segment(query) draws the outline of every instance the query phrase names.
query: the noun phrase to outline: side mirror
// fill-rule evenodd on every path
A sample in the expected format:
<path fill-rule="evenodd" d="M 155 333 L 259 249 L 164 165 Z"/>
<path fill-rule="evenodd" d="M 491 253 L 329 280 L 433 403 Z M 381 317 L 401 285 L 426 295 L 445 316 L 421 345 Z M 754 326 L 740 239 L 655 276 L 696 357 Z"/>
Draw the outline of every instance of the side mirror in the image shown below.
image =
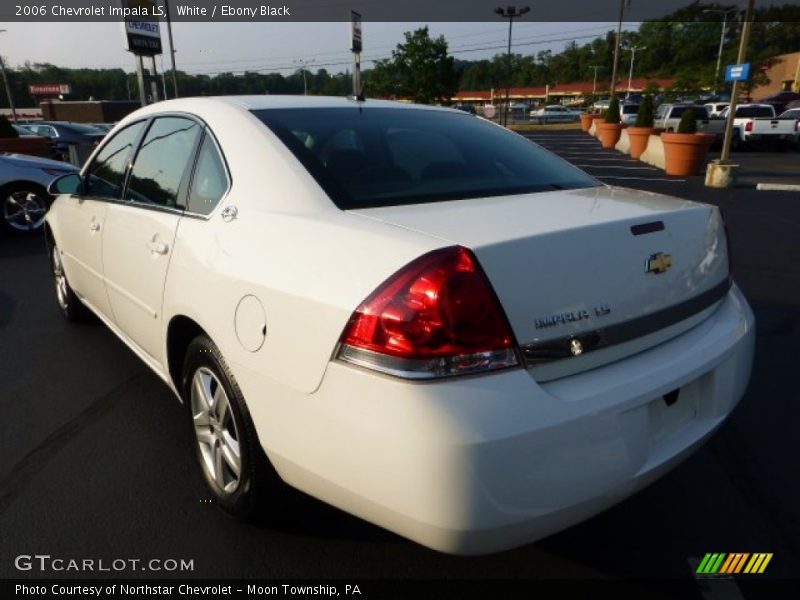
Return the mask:
<path fill-rule="evenodd" d="M 61 194 L 80 194 L 82 190 L 82 179 L 79 173 L 70 173 L 61 176 L 53 180 L 49 185 L 47 190 L 50 195 L 55 196 Z"/>

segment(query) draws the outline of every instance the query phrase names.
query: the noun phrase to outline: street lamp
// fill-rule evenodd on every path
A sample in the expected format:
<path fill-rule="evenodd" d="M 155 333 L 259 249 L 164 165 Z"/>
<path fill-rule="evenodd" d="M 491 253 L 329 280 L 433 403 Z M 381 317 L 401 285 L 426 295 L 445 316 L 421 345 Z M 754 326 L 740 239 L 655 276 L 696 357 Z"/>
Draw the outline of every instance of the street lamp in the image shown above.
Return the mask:
<path fill-rule="evenodd" d="M 721 62 L 727 25 L 727 16 L 732 12 L 734 12 L 738 9 L 734 8 L 723 9 L 721 8 L 711 8 L 702 10 L 704 13 L 715 14 L 722 14 L 723 17 L 722 22 L 722 26 L 715 74 L 713 94 L 714 93 L 715 98 L 717 94 L 717 83 L 719 82 L 719 78 L 721 67 Z"/>
<path fill-rule="evenodd" d="M 306 61 L 303 59 L 297 59 L 292 61 L 294 65 L 295 64 L 299 64 L 301 67 L 301 72 L 303 77 L 304 91 L 304 95 L 307 95 L 307 91 L 306 72 L 305 67 L 309 64 L 313 63 L 315 59 L 313 59 L 310 61 Z"/>
<path fill-rule="evenodd" d="M 616 83 L 618 67 L 621 33 L 625 7 L 629 7 L 631 0 L 620 0 L 620 8 L 617 33 L 616 37 L 612 73 L 610 92 L 612 97 L 616 95 Z"/>
<path fill-rule="evenodd" d="M 591 65 L 587 68 L 593 69 L 594 73 L 593 82 L 593 86 L 592 95 L 594 96 L 596 93 L 597 73 L 598 69 L 604 68 L 602 66 L 598 65 Z"/>
<path fill-rule="evenodd" d="M 493 11 L 502 18 L 508 18 L 509 22 L 508 47 L 507 53 L 508 75 L 505 97 L 505 107 L 503 125 L 507 126 L 509 107 L 509 102 L 510 84 L 512 76 L 511 59 L 512 28 L 513 18 L 518 18 L 530 11 L 528 6 L 518 8 L 514 6 L 509 6 L 505 8 L 499 7 Z"/>
<path fill-rule="evenodd" d="M 631 50 L 631 57 L 629 77 L 627 92 L 626 96 L 626 100 L 629 99 L 631 91 L 632 79 L 636 50 L 644 50 L 647 48 L 643 46 L 630 46 L 628 50 Z"/>
<path fill-rule="evenodd" d="M 0 56 L 0 70 L 6 91 L 8 100 L 12 115 L 12 119 L 16 122 L 17 120 L 17 116 L 15 108 L 13 101 L 12 93 L 9 85 L 7 77 L 4 63 L 1 54 Z M 0 29 L 0 34 L 5 32 L 8 30 Z"/>

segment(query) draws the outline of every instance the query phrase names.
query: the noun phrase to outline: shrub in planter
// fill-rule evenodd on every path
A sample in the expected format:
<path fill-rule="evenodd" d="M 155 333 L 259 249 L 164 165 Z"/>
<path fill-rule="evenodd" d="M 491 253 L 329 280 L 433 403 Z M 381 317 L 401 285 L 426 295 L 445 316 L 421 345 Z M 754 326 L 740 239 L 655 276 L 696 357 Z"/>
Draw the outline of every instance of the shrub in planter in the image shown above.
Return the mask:
<path fill-rule="evenodd" d="M 684 176 L 696 174 L 704 164 L 709 149 L 714 139 L 714 134 L 697 133 L 696 114 L 694 110 L 688 109 L 683 114 L 679 123 L 677 133 L 662 133 L 661 136 L 664 146 L 666 169 L 668 175 Z"/>
<path fill-rule="evenodd" d="M 654 122 L 653 96 L 649 94 L 644 98 L 637 114 L 635 125 L 627 129 L 630 139 L 630 153 L 632 158 L 638 159 L 646 149 L 651 135 L 655 133 L 653 126 Z"/>
<path fill-rule="evenodd" d="M 622 127 L 621 122 L 619 101 L 615 94 L 612 97 L 607 110 L 604 114 L 604 121 L 598 125 L 602 147 L 606 149 L 612 149 L 616 145 L 620 138 Z"/>

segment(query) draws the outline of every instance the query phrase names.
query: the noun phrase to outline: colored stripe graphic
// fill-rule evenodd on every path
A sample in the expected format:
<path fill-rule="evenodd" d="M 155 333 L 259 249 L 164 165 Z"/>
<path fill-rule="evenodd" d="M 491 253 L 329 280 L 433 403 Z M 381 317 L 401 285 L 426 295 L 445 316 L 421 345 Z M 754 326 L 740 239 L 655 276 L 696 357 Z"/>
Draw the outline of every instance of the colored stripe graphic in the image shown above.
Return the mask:
<path fill-rule="evenodd" d="M 726 556 L 726 554 L 724 553 L 720 553 L 714 564 L 713 564 L 709 570 L 710 571 L 708 572 L 713 574 L 718 572 L 721 565 Z"/>
<path fill-rule="evenodd" d="M 762 574 L 773 557 L 773 553 L 733 553 L 729 554 L 723 553 L 706 553 L 696 570 L 697 574 L 713 575 L 717 574 L 721 575 L 726 574 L 738 574 L 743 572 L 747 574 Z"/>
<path fill-rule="evenodd" d="M 739 558 L 739 554 L 729 554 L 727 558 L 720 569 L 720 573 L 729 573 L 731 565 Z"/>

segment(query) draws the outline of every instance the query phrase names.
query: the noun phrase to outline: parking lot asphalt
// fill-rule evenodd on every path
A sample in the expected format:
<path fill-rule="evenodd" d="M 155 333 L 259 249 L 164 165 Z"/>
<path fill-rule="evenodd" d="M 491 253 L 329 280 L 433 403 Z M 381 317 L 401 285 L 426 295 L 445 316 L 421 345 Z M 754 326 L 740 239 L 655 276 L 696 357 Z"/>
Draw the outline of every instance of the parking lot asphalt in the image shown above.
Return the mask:
<path fill-rule="evenodd" d="M 749 391 L 729 420 L 703 448 L 663 479 L 608 511 L 538 543 L 487 557 L 459 558 L 432 552 L 299 493 L 292 494 L 292 510 L 254 525 L 234 522 L 209 502 L 194 461 L 186 413 L 162 383 L 106 328 L 96 323 L 74 326 L 63 321 L 57 310 L 42 239 L 15 236 L 0 238 L 0 472 L 0 578 L 55 577 L 66 574 L 16 570 L 14 556 L 38 553 L 67 558 L 181 558 L 194 560 L 194 570 L 169 577 L 290 578 L 423 578 L 468 579 L 614 577 L 634 578 L 648 593 L 659 589 L 658 578 L 695 582 L 698 599 L 714 592 L 715 582 L 694 581 L 692 565 L 707 552 L 774 552 L 774 557 L 762 579 L 793 578 L 800 572 L 800 492 L 796 430 L 800 409 L 795 373 L 800 355 L 796 344 L 800 321 L 800 193 L 759 192 L 749 185 L 730 190 L 706 190 L 698 176 L 680 180 L 640 167 L 614 152 L 604 151 L 586 133 L 533 133 L 528 136 L 608 183 L 715 203 L 723 208 L 730 232 L 735 277 L 753 306 L 757 321 L 756 360 Z M 756 582 L 738 581 L 738 597 L 750 598 Z M 161 577 L 163 572 L 123 572 L 104 576 Z M 97 577 L 96 573 L 68 573 L 70 577 Z"/>

